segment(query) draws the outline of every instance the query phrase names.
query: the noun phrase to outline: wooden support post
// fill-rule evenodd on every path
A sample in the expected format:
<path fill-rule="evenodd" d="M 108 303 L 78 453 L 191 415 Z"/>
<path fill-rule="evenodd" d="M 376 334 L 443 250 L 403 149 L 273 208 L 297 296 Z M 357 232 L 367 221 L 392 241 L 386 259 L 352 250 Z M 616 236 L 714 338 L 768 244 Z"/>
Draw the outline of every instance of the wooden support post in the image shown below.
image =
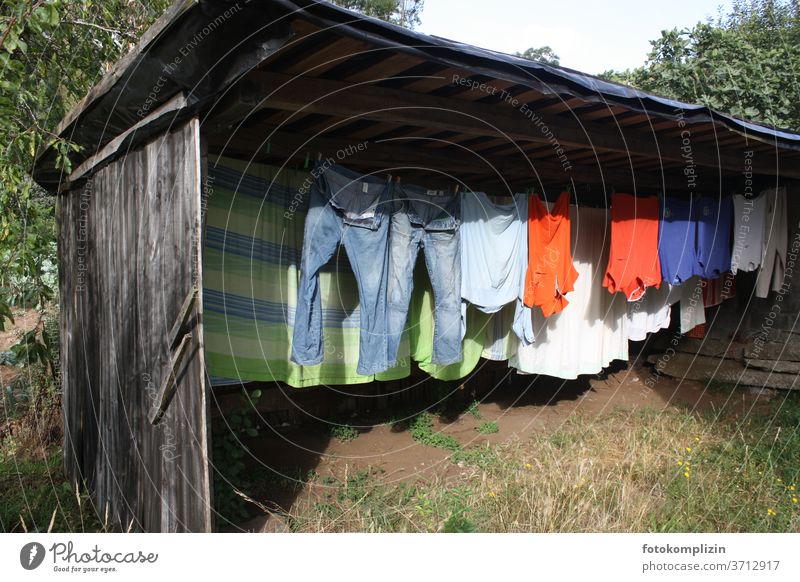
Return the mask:
<path fill-rule="evenodd" d="M 169 366 L 160 386 L 157 399 L 157 406 L 150 419 L 151 424 L 155 425 L 160 422 L 173 398 L 175 393 L 176 379 L 178 371 L 192 339 L 192 334 L 186 334 L 183 337 L 178 348 L 172 356 Z"/>
<path fill-rule="evenodd" d="M 177 318 L 168 336 L 169 340 L 169 347 L 172 351 L 179 344 L 198 295 L 198 287 L 192 286 L 182 304 Z"/>

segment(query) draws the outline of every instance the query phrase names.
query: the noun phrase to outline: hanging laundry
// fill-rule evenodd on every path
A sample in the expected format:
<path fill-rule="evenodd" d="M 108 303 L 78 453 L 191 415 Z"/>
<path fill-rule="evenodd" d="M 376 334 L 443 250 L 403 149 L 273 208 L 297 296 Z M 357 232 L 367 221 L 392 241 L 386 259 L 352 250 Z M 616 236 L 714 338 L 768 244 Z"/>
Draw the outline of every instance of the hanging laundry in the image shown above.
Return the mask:
<path fill-rule="evenodd" d="M 574 379 L 583 374 L 597 374 L 614 359 L 628 360 L 627 301 L 623 295 L 603 292 L 602 276 L 608 263 L 608 215 L 605 209 L 570 206 L 570 216 L 573 226 L 571 234 L 572 260 L 578 274 L 567 308 L 545 319 L 540 310 L 531 310 L 536 343 L 521 347 L 509 361 L 509 366 L 517 369 L 520 373 L 543 374 L 565 379 Z"/>
<path fill-rule="evenodd" d="M 407 318 L 413 283 L 413 273 L 419 249 L 423 249 L 428 272 L 435 299 L 435 319 L 432 360 L 436 364 L 447 365 L 461 360 L 462 321 L 461 316 L 461 259 L 459 229 L 461 218 L 461 203 L 459 194 L 429 190 L 415 185 L 397 184 L 394 190 L 395 211 L 391 217 L 387 308 L 388 366 L 396 364 L 397 351 Z"/>
<path fill-rule="evenodd" d="M 208 373 L 214 385 L 255 381 L 280 381 L 295 388 L 320 385 L 359 384 L 376 380 L 387 381 L 409 377 L 408 340 L 404 338 L 399 349 L 401 365 L 376 375 L 359 375 L 356 371 L 359 358 L 360 314 L 357 282 L 344 253 L 338 253 L 320 270 L 319 279 L 325 347 L 323 363 L 313 366 L 302 366 L 290 361 L 301 253 L 308 196 L 302 190 L 310 174 L 226 158 L 209 157 L 208 181 L 213 185 L 213 195 L 208 198 L 205 215 L 203 258 L 203 312 L 204 344 Z"/>
<path fill-rule="evenodd" d="M 662 284 L 659 288 L 649 287 L 644 296 L 637 301 L 627 303 L 627 326 L 629 339 L 633 341 L 644 341 L 649 333 L 654 333 L 669 327 L 671 319 L 671 306 L 678 298 L 672 299 L 675 293 L 669 284 Z"/>
<path fill-rule="evenodd" d="M 680 330 L 682 334 L 686 334 L 696 327 L 706 322 L 703 300 L 703 280 L 698 276 L 694 276 L 684 284 L 677 288 L 680 293 Z"/>
<path fill-rule="evenodd" d="M 765 235 L 764 231 L 766 214 L 767 196 L 762 195 L 753 198 L 749 198 L 743 195 L 737 194 L 733 196 L 734 215 L 733 242 L 731 270 L 734 274 L 738 271 L 749 272 L 756 270 L 761 264 L 764 253 Z"/>
<path fill-rule="evenodd" d="M 694 273 L 694 267 L 696 260 L 696 224 L 693 218 L 691 198 L 684 199 L 671 196 L 664 196 L 661 207 L 658 250 L 662 276 L 663 280 L 672 285 L 679 285 L 688 280 Z"/>
<path fill-rule="evenodd" d="M 757 277 L 755 293 L 757 297 L 766 298 L 770 290 L 779 291 L 782 287 L 785 273 L 788 239 L 786 193 L 785 187 L 767 189 L 762 194 L 766 199 L 766 205 L 764 235 L 764 257 Z"/>
<path fill-rule="evenodd" d="M 726 300 L 736 296 L 736 286 L 735 277 L 731 272 L 726 272 L 723 276 L 717 279 L 710 280 L 706 279 L 703 280 L 703 303 L 706 308 L 719 305 Z"/>
<path fill-rule="evenodd" d="M 731 224 L 733 217 L 733 205 L 732 198 L 728 196 L 718 197 L 703 196 L 696 198 L 693 209 L 697 226 L 697 257 L 694 274 L 698 275 L 706 279 L 717 279 L 725 272 L 730 270 L 731 264 L 731 242 L 730 238 Z"/>
<path fill-rule="evenodd" d="M 367 375 L 383 372 L 388 368 L 388 358 L 386 294 L 388 277 L 388 239 L 390 220 L 391 185 L 387 180 L 359 174 L 339 166 L 332 166 L 324 162 L 317 162 L 313 170 L 304 235 L 291 358 L 294 363 L 308 366 L 319 364 L 324 360 L 323 327 L 319 273 L 321 269 L 333 256 L 341 243 L 344 247 L 357 281 L 360 310 L 360 345 L 357 373 Z"/>
<path fill-rule="evenodd" d="M 685 337 L 693 339 L 704 339 L 707 331 L 705 323 L 701 323 L 685 333 Z"/>
<path fill-rule="evenodd" d="M 408 322 L 406 328 L 411 359 L 417 362 L 419 368 L 433 378 L 443 381 L 452 381 L 461 379 L 473 372 L 480 360 L 489 316 L 470 305 L 466 310 L 466 332 L 461 349 L 462 357 L 459 361 L 448 365 L 434 364 L 434 357 L 436 314 L 433 290 L 430 281 L 423 270 L 418 265 L 414 272 L 415 286 L 410 304 Z M 401 366 L 407 362 L 400 361 Z M 406 342 L 401 342 L 402 348 Z"/>
<path fill-rule="evenodd" d="M 637 197 L 626 194 L 611 194 L 611 244 L 609 261 L 603 284 L 612 293 L 622 291 L 628 300 L 637 300 L 642 296 L 646 288 L 652 286 L 659 287 L 662 277 L 658 249 L 659 204 L 658 197 Z"/>
<path fill-rule="evenodd" d="M 487 316 L 484 337 L 484 348 L 481 355 L 484 359 L 496 361 L 504 361 L 510 359 L 516 352 L 520 342 L 513 330 L 514 318 L 516 310 L 516 304 L 508 304 L 499 311 Z"/>
<path fill-rule="evenodd" d="M 461 297 L 485 313 L 497 313 L 505 304 L 517 302 L 514 330 L 523 342 L 533 342 L 533 334 L 528 313 L 531 309 L 523 305 L 524 282 L 527 265 L 527 197 L 524 193 L 515 194 L 511 202 L 506 204 L 495 204 L 483 192 L 466 192 L 462 198 L 462 223 L 460 228 L 461 244 L 462 282 Z"/>
<path fill-rule="evenodd" d="M 577 274 L 572 262 L 570 244 L 569 193 L 561 192 L 550 213 L 537 194 L 528 198 L 528 265 L 525 279 L 524 302 L 528 307 L 540 306 L 545 318 L 562 310 L 569 303 L 565 295 L 572 290 Z"/>

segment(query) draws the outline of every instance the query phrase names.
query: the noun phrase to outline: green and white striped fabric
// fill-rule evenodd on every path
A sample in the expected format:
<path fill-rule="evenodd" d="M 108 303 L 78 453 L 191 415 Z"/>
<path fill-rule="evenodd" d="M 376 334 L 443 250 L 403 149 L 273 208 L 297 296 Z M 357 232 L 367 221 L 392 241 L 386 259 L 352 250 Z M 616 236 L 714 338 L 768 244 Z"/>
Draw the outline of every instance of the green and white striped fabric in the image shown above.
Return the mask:
<path fill-rule="evenodd" d="M 225 158 L 211 158 L 205 187 L 206 215 L 203 263 L 205 351 L 209 374 L 215 384 L 237 381 L 280 381 L 297 388 L 323 384 L 353 384 L 398 379 L 410 375 L 408 340 L 404 337 L 400 350 L 399 366 L 377 376 L 361 376 L 356 373 L 359 350 L 359 310 L 357 286 L 343 246 L 320 275 L 323 312 L 325 360 L 317 366 L 299 366 L 290 361 L 291 346 L 307 197 L 300 194 L 302 185 L 309 177 L 308 172 L 287 170 Z"/>

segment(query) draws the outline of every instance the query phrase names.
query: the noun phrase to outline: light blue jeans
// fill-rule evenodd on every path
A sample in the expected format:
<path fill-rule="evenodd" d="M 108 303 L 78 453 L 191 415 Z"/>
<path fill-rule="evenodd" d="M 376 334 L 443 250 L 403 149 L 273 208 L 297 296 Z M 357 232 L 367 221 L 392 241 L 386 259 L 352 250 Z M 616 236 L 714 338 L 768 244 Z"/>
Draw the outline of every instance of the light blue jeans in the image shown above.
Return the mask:
<path fill-rule="evenodd" d="M 459 227 L 461 218 L 459 195 L 429 191 L 417 186 L 398 185 L 395 189 L 395 202 L 397 209 L 391 219 L 388 296 L 388 358 L 390 366 L 395 365 L 401 338 L 406 323 L 413 284 L 413 272 L 420 246 L 424 249 L 425 260 L 434 295 L 434 330 L 432 362 L 444 365 L 462 361 L 461 266 Z"/>
<path fill-rule="evenodd" d="M 312 171 L 313 182 L 310 191 L 309 206 L 305 224 L 297 303 L 295 314 L 291 360 L 299 365 L 316 365 L 323 361 L 322 311 L 319 284 L 319 270 L 330 260 L 340 243 L 344 246 L 356 279 L 360 302 L 360 341 L 357 374 L 370 375 L 387 370 L 386 300 L 388 269 L 388 241 L 391 194 L 391 184 L 386 180 L 362 175 L 340 167 L 318 163 Z"/>

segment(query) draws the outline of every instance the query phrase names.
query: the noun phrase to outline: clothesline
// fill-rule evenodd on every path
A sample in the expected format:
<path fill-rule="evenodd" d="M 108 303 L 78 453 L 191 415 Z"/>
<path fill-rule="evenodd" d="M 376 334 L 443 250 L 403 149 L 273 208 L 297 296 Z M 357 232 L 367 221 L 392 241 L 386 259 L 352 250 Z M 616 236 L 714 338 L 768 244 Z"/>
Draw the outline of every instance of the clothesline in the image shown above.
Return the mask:
<path fill-rule="evenodd" d="M 672 196 L 635 198 L 614 194 L 610 210 L 571 205 L 563 193 L 553 205 L 528 194 L 517 194 L 510 203 L 498 204 L 482 193 L 433 190 L 387 179 L 360 175 L 339 166 L 327 169 L 306 189 L 308 175 L 221 158 L 208 165 L 213 194 L 209 199 L 204 260 L 206 349 L 210 375 L 239 380 L 278 380 L 296 387 L 396 379 L 410 375 L 411 358 L 435 377 L 454 379 L 470 374 L 481 357 L 507 361 L 520 372 L 570 377 L 599 371 L 614 359 L 628 359 L 628 342 L 669 325 L 671 305 L 681 303 L 681 332 L 703 321 L 700 276 L 720 277 L 727 256 L 727 271 L 741 252 L 731 244 L 731 233 L 742 221 L 744 205 L 698 198 L 699 215 L 681 214 Z M 758 278 L 774 289 L 781 276 L 781 243 L 747 236 L 747 270 L 760 248 L 772 271 Z M 779 201 L 786 191 L 775 190 L 762 195 L 771 201 L 771 233 L 786 225 Z M 427 274 L 413 268 L 421 249 Z"/>

